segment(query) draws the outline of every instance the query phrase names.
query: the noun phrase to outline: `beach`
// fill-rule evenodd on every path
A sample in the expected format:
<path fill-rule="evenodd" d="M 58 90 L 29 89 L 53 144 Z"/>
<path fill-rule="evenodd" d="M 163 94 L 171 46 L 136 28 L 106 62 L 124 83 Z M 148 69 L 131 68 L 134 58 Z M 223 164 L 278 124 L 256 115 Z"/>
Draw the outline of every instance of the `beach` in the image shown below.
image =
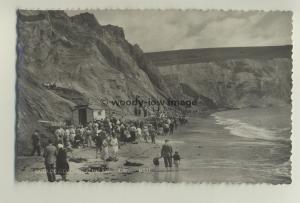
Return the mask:
<path fill-rule="evenodd" d="M 72 153 L 67 154 L 70 158 L 83 159 L 77 163 L 70 161 L 70 171 L 67 178 L 71 182 L 83 181 L 94 182 L 106 181 L 111 182 L 139 182 L 143 181 L 152 182 L 166 182 L 219 183 L 223 182 L 232 183 L 261 183 L 284 184 L 291 183 L 291 164 L 290 160 L 291 152 L 290 129 L 290 107 L 274 108 L 233 110 L 220 112 L 206 116 L 190 117 L 188 123 L 179 127 L 175 134 L 167 137 L 158 137 L 156 144 L 145 143 L 121 145 L 118 162 L 108 162 L 108 170 L 101 170 L 103 162 L 100 158 L 96 158 L 95 149 L 91 148 L 74 149 Z M 47 181 L 42 157 L 32 157 L 18 156 L 16 160 L 16 181 Z M 151 160 L 160 154 L 161 147 L 165 138 L 169 139 L 174 151 L 178 151 L 182 158 L 178 171 L 174 167 L 170 172 L 164 168 L 163 159 L 160 159 L 160 168 L 155 170 Z M 123 166 L 126 161 L 143 164 L 140 166 Z"/>

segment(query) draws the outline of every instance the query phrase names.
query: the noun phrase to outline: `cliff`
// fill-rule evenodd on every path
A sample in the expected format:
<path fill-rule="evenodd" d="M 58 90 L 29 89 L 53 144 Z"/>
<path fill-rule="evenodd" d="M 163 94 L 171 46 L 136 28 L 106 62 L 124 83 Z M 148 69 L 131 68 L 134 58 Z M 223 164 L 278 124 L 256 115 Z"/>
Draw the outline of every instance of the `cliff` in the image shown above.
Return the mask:
<path fill-rule="evenodd" d="M 291 92 L 292 82 L 291 78 L 292 70 L 292 62 L 291 58 L 292 50 L 292 46 L 276 46 L 272 47 L 252 47 L 230 48 L 216 48 L 188 50 L 182 50 L 148 53 L 146 55 L 153 63 L 157 65 L 166 82 L 171 89 L 171 94 L 176 98 L 181 98 L 186 97 L 198 100 L 199 106 L 205 109 L 218 108 L 233 108 L 254 107 L 277 106 L 287 105 L 291 104 Z"/>
<path fill-rule="evenodd" d="M 111 25 L 102 26 L 92 14 L 86 13 L 70 17 L 62 11 L 39 11 L 19 10 L 17 13 L 18 17 L 17 28 L 18 33 L 17 52 L 18 56 L 17 67 L 17 134 L 18 152 L 22 153 L 29 150 L 31 133 L 35 129 L 43 129 L 37 121 L 39 120 L 56 121 L 70 120 L 72 109 L 75 105 L 88 102 L 97 106 L 127 113 L 131 112 L 130 108 L 123 109 L 113 106 L 103 106 L 99 98 L 118 99 L 131 99 L 138 95 L 142 97 L 153 98 L 165 97 L 170 94 L 164 82 L 158 74 L 159 72 L 145 56 L 142 50 L 136 45 L 131 45 L 126 39 L 122 28 Z M 45 83 L 55 83 L 57 87 L 52 89 L 45 87 Z"/>

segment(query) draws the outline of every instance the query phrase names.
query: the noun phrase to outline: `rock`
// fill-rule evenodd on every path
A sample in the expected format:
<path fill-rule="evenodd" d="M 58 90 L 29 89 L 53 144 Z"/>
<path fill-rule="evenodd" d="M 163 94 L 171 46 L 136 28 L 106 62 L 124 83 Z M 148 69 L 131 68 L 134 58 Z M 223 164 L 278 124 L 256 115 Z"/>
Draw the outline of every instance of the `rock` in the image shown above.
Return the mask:
<path fill-rule="evenodd" d="M 82 158 L 78 157 L 80 158 L 72 157 L 68 160 L 71 162 L 80 163 L 88 161 L 87 160 L 86 158 Z"/>
<path fill-rule="evenodd" d="M 124 166 L 142 166 L 143 164 L 142 163 L 138 163 L 127 161 L 124 163 Z"/>
<path fill-rule="evenodd" d="M 84 167 L 79 168 L 80 170 L 86 173 L 91 172 L 102 172 L 107 171 L 110 169 L 106 166 L 108 165 L 102 164 L 98 165 L 92 165 L 85 167 Z"/>

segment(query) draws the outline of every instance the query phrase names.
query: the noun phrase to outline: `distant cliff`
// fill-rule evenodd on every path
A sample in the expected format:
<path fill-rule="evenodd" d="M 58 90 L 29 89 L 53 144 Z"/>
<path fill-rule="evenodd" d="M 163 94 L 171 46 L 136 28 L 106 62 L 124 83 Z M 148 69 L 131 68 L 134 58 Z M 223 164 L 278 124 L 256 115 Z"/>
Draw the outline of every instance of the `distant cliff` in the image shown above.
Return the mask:
<path fill-rule="evenodd" d="M 165 81 L 171 89 L 171 94 L 176 98 L 182 98 L 184 97 L 196 99 L 200 107 L 207 108 L 230 108 L 259 107 L 285 105 L 291 104 L 291 92 L 292 82 L 291 78 L 292 70 L 292 62 L 291 58 L 292 50 L 292 46 L 275 46 L 273 47 L 215 48 L 207 49 L 183 50 L 148 53 L 146 55 L 152 62 L 158 66 L 160 71 L 164 76 Z"/>
<path fill-rule="evenodd" d="M 18 17 L 17 28 L 18 33 L 17 52 L 18 56 L 17 67 L 17 127 L 18 151 L 25 152 L 30 144 L 30 137 L 33 129 L 44 129 L 38 124 L 37 120 L 58 121 L 63 121 L 71 119 L 71 110 L 77 104 L 88 102 L 101 107 L 124 111 L 114 106 L 103 106 L 99 99 L 105 97 L 109 99 L 126 99 L 133 98 L 137 95 L 149 98 L 167 97 L 169 93 L 167 86 L 158 74 L 159 72 L 156 68 L 144 55 L 143 51 L 136 45 L 131 45 L 126 39 L 122 28 L 111 25 L 101 26 L 92 14 L 86 13 L 70 17 L 62 11 L 33 11 L 21 10 L 17 12 Z M 45 87 L 45 83 L 56 83 L 56 88 L 50 89 Z M 124 109 L 125 114 L 131 109 Z"/>

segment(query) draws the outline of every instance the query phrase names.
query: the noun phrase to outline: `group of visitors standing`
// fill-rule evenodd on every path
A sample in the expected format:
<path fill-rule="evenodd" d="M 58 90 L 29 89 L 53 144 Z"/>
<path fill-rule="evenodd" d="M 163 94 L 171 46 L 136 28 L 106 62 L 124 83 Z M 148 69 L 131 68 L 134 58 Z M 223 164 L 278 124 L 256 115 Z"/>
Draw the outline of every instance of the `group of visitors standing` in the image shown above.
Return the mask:
<path fill-rule="evenodd" d="M 67 174 L 69 171 L 69 164 L 67 160 L 67 153 L 62 144 L 58 144 L 57 146 L 54 145 L 51 139 L 50 139 L 44 151 L 45 166 L 48 180 L 49 182 L 53 182 L 56 181 L 56 175 L 60 175 L 61 176 L 63 181 L 64 181 L 68 180 L 66 178 Z"/>
<path fill-rule="evenodd" d="M 55 145 L 52 139 L 49 139 L 47 145 L 44 150 L 43 154 L 47 177 L 49 182 L 53 182 L 56 181 L 56 175 L 60 175 L 61 176 L 63 181 L 67 181 L 66 177 L 69 170 L 69 164 L 67 158 L 67 152 L 63 145 L 64 144 L 59 143 Z M 33 156 L 37 151 L 38 156 L 41 156 L 41 139 L 40 134 L 38 130 L 35 130 L 32 136 L 33 150 L 31 154 Z"/>
<path fill-rule="evenodd" d="M 96 151 L 96 159 L 100 153 L 101 157 L 104 162 L 111 161 L 118 161 L 118 154 L 120 143 L 124 144 L 129 143 L 137 144 L 141 142 L 149 143 L 150 139 L 152 144 L 156 144 L 156 136 L 165 136 L 172 135 L 177 128 L 178 123 L 182 124 L 182 118 L 170 117 L 159 117 L 141 120 L 124 120 L 124 118 L 118 118 L 114 117 L 110 118 L 106 117 L 105 119 L 92 122 L 90 122 L 85 126 L 81 125 L 77 127 L 72 126 L 66 127 L 60 127 L 54 131 L 54 137 L 50 139 L 44 151 L 45 163 L 48 180 L 52 182 L 55 181 L 55 175 L 61 175 L 62 180 L 66 180 L 66 176 L 69 169 L 69 165 L 67 159 L 67 152 L 72 150 L 72 148 L 95 147 Z M 162 148 L 161 155 L 163 157 L 166 167 L 172 167 L 172 147 L 169 146 L 166 141 Z M 41 145 L 39 131 L 36 130 L 32 136 L 33 149 L 31 155 L 37 154 L 41 156 Z"/>

